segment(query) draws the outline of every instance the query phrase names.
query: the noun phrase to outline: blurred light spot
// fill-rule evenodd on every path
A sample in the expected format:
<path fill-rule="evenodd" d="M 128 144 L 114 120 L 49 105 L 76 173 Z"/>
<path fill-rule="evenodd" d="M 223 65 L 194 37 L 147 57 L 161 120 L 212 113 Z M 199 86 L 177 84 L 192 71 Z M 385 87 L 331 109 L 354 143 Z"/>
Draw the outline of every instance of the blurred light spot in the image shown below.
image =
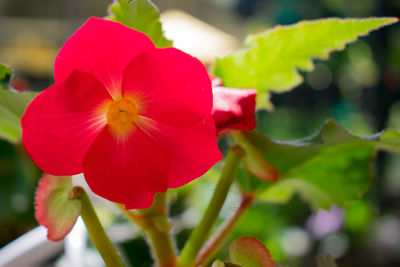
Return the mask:
<path fill-rule="evenodd" d="M 367 43 L 363 41 L 360 41 L 350 46 L 347 50 L 348 55 L 351 65 L 351 71 L 350 73 L 355 80 L 360 84 L 364 86 L 371 87 L 375 86 L 378 81 L 378 71 L 376 65 L 373 60 L 371 49 Z"/>
<path fill-rule="evenodd" d="M 371 49 L 368 44 L 364 41 L 360 40 L 355 43 L 349 46 L 347 50 L 350 61 L 352 64 L 356 64 L 363 61 L 370 61 L 372 58 L 372 53 Z"/>
<path fill-rule="evenodd" d="M 373 228 L 372 235 L 372 240 L 374 248 L 378 252 L 382 252 L 386 254 L 388 253 L 400 259 L 400 219 L 393 215 L 387 215 L 380 218 L 375 224 Z"/>
<path fill-rule="evenodd" d="M 372 87 L 376 85 L 378 81 L 378 72 L 377 68 L 375 64 L 371 62 L 360 62 L 360 63 L 354 66 L 354 70 L 352 74 L 356 80 L 357 79 L 359 82 L 361 84 L 368 87 Z"/>
<path fill-rule="evenodd" d="M 322 253 L 328 253 L 332 255 L 335 259 L 342 257 L 347 251 L 349 247 L 349 239 L 346 235 L 342 233 L 340 233 L 336 234 L 330 235 L 323 239 L 321 244 L 320 249 Z"/>
<path fill-rule="evenodd" d="M 234 189 L 231 189 L 228 193 L 225 203 L 221 209 L 219 216 L 225 220 L 226 219 L 229 217 L 231 217 L 233 214 L 238 208 L 240 204 L 240 200 L 241 198 L 239 192 L 238 192 L 235 187 Z"/>
<path fill-rule="evenodd" d="M 112 237 L 114 243 L 115 242 L 127 242 L 131 240 L 141 234 L 141 231 L 137 228 L 139 227 L 132 227 L 132 224 L 128 222 L 114 222 L 113 224 L 106 228 L 107 230 L 107 234 Z"/>
<path fill-rule="evenodd" d="M 332 75 L 331 71 L 327 65 L 320 63 L 316 63 L 315 66 L 314 70 L 311 72 L 307 73 L 307 81 L 308 83 L 313 89 L 320 90 L 328 88 L 332 82 Z"/>
<path fill-rule="evenodd" d="M 315 238 L 319 239 L 327 235 L 338 231 L 342 225 L 343 221 L 343 210 L 333 205 L 330 210 L 321 210 L 316 214 L 311 216 L 308 220 L 306 224 L 307 229 Z"/>
<path fill-rule="evenodd" d="M 393 103 L 391 107 L 390 108 L 389 113 L 388 126 L 396 129 L 400 129 L 400 101 L 396 101 L 398 102 Z"/>
<path fill-rule="evenodd" d="M 174 46 L 198 58 L 203 62 L 210 65 L 215 59 L 215 57 L 219 56 L 234 48 L 238 47 L 239 43 L 234 37 L 188 14 L 182 11 L 176 10 L 169 10 L 162 13 L 160 19 L 163 26 L 165 36 L 174 41 Z"/>
<path fill-rule="evenodd" d="M 282 241 L 282 246 L 284 250 L 288 255 L 298 257 L 302 256 L 309 252 L 311 248 L 311 241 L 310 237 L 306 231 L 301 228 L 297 227 L 293 227 L 284 231 Z"/>
<path fill-rule="evenodd" d="M 338 11 L 342 11 L 344 7 L 344 0 L 325 0 L 323 1 L 327 8 L 331 10 Z"/>
<path fill-rule="evenodd" d="M 386 165 L 384 169 L 384 185 L 388 195 L 395 197 L 399 197 L 400 195 L 400 157 L 393 155 L 387 155 L 388 159 L 386 161 Z"/>
<path fill-rule="evenodd" d="M 87 231 L 82 219 L 79 217 L 76 222 L 70 233 L 66 236 L 65 241 L 65 262 L 66 266 L 82 267 L 85 266 L 84 263 L 85 254 L 87 238 Z"/>
<path fill-rule="evenodd" d="M 332 108 L 333 118 L 341 125 L 345 128 L 352 132 L 353 134 L 361 136 L 371 134 L 375 133 L 374 128 L 376 124 L 376 120 L 369 114 L 364 112 L 360 112 L 354 102 L 346 101 L 338 101 Z"/>
<path fill-rule="evenodd" d="M 94 248 L 92 249 L 87 249 L 85 252 L 85 267 L 101 267 L 105 266 L 104 263 L 104 262 L 98 251 L 97 252 Z"/>
<path fill-rule="evenodd" d="M 70 245 L 75 248 L 78 248 L 82 246 L 82 242 L 80 237 L 75 235 L 71 235 L 69 239 Z"/>
<path fill-rule="evenodd" d="M 355 100 L 361 97 L 362 90 L 361 86 L 346 72 L 348 71 L 344 71 L 339 77 L 338 81 L 338 85 L 340 92 L 344 98 L 351 100 Z"/>
<path fill-rule="evenodd" d="M 53 71 L 53 62 L 56 57 L 58 49 L 56 45 L 43 37 L 37 32 L 27 30 L 18 33 L 4 45 L 0 46 L 0 57 L 1 61 L 13 66 L 13 68 L 20 69 L 36 76 L 47 76 Z"/>
<path fill-rule="evenodd" d="M 215 5 L 218 6 L 225 8 L 230 8 L 234 6 L 236 4 L 237 0 L 208 0 L 211 2 Z"/>
<path fill-rule="evenodd" d="M 17 193 L 12 195 L 11 202 L 12 207 L 16 212 L 21 213 L 22 213 L 28 210 L 29 206 L 28 200 L 26 196 L 25 195 L 20 193 Z"/>
<path fill-rule="evenodd" d="M 194 211 L 190 209 L 189 209 L 183 213 L 181 218 L 182 220 L 182 222 L 185 228 L 191 228 L 195 227 L 198 223 L 200 219 L 199 214 Z"/>

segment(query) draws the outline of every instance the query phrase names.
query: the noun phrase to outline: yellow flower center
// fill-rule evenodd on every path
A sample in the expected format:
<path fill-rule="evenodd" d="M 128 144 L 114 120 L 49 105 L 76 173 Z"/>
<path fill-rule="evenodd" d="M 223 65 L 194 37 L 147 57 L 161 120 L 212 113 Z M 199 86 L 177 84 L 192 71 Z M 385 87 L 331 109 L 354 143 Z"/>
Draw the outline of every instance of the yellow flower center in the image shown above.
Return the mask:
<path fill-rule="evenodd" d="M 124 99 L 117 100 L 112 102 L 108 105 L 107 118 L 108 123 L 115 132 L 120 133 L 124 133 L 134 127 L 133 123 L 139 120 L 138 110 L 135 104 L 129 99 L 123 98 Z"/>

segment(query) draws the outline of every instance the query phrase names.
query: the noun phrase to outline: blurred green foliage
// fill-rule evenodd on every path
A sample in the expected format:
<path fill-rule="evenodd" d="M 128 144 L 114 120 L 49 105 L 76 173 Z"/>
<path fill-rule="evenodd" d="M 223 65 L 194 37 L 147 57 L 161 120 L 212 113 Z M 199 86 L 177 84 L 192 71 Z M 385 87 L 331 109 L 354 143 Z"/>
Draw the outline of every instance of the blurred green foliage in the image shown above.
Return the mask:
<path fill-rule="evenodd" d="M 40 174 L 37 168 L 25 153 L 21 145 L 16 146 L 0 139 L 0 225 L 0 246 L 3 246 L 17 237 L 31 229 L 37 225 L 36 221 L 33 215 L 34 207 L 33 203 L 36 185 Z"/>

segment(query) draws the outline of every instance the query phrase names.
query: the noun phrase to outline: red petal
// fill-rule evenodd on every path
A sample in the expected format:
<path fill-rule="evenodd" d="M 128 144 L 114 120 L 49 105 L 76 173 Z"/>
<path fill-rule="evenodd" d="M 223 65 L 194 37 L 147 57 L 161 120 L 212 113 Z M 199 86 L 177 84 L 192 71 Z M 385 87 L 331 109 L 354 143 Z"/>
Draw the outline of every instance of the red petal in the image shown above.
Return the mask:
<path fill-rule="evenodd" d="M 56 59 L 54 75 L 56 82 L 66 79 L 71 72 L 76 69 L 88 72 L 97 77 L 113 94 L 114 90 L 119 90 L 123 70 L 132 59 L 143 52 L 154 49 L 154 46 L 150 39 L 144 34 L 118 23 L 98 18 L 91 18 L 81 27 L 65 42 Z"/>
<path fill-rule="evenodd" d="M 109 200 L 124 204 L 127 209 L 137 208 L 142 209 L 151 207 L 155 192 L 165 192 L 167 188 L 169 163 L 167 152 L 158 145 L 138 128 L 136 128 L 130 137 L 124 140 L 117 139 L 106 126 L 98 136 L 88 151 L 84 160 L 84 173 L 86 181 L 93 192 Z"/>
<path fill-rule="evenodd" d="M 75 71 L 63 82 L 53 85 L 45 90 L 40 94 L 29 104 L 21 121 L 23 142 L 28 152 L 34 161 L 44 172 L 56 175 L 70 175 L 77 174 L 82 172 L 82 160 L 87 150 L 101 129 L 105 122 L 105 116 L 99 117 L 96 111 L 100 104 L 110 98 L 110 96 L 102 84 L 90 74 L 78 71 Z"/>
<path fill-rule="evenodd" d="M 143 54 L 132 60 L 124 72 L 122 89 L 124 94 L 130 95 L 137 100 L 140 115 L 148 117 L 163 123 L 179 127 L 187 127 L 195 124 L 202 120 L 211 113 L 212 105 L 212 98 L 211 83 L 205 68 L 198 60 L 174 48 L 167 48 L 165 49 L 158 49 Z"/>
<path fill-rule="evenodd" d="M 202 175 L 212 167 L 217 162 L 223 157 L 218 148 L 216 139 L 214 121 L 210 115 L 191 127 L 183 128 L 179 128 L 158 122 L 146 117 L 141 117 L 138 126 L 150 136 L 169 153 L 170 163 L 170 170 L 168 188 L 175 188 L 183 185 Z M 179 120 L 179 116 L 175 119 Z"/>
<path fill-rule="evenodd" d="M 240 89 L 221 87 L 213 87 L 213 108 L 212 112 L 216 125 L 218 135 L 226 134 L 230 130 L 252 130 L 256 127 L 255 114 L 255 106 L 256 102 L 255 100 L 257 91 L 252 89 Z"/>

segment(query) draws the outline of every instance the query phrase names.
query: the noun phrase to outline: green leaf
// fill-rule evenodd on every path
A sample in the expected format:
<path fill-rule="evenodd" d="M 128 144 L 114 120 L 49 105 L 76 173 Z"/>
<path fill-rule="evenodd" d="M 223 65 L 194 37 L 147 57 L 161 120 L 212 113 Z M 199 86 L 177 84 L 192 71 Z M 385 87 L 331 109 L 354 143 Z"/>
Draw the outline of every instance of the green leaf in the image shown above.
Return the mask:
<path fill-rule="evenodd" d="M 7 88 L 8 86 L 9 81 L 11 76 L 12 71 L 11 67 L 4 65 L 0 64 L 0 87 Z"/>
<path fill-rule="evenodd" d="M 75 223 L 81 211 L 81 204 L 80 200 L 71 197 L 71 195 L 73 188 L 72 180 L 70 176 L 53 176 L 46 173 L 41 179 L 36 193 L 35 204 L 35 215 L 39 223 L 47 228 L 48 232 L 48 239 L 54 241 L 62 240 L 71 230 Z"/>
<path fill-rule="evenodd" d="M 0 64 L 0 137 L 14 143 L 18 142 L 21 134 L 20 119 L 24 112 L 26 107 L 32 100 L 38 93 L 29 92 L 19 93 L 21 92 L 12 91 L 12 89 L 8 89 L 9 87 L 8 83 L 11 75 L 11 68 Z"/>
<path fill-rule="evenodd" d="M 265 102 L 265 91 L 280 92 L 288 91 L 302 83 L 303 79 L 298 71 L 311 71 L 314 67 L 312 59 L 328 60 L 329 52 L 343 50 L 346 44 L 354 41 L 359 37 L 367 34 L 371 31 L 390 24 L 396 23 L 398 18 L 343 19 L 333 18 L 301 22 L 293 25 L 276 27 L 258 34 L 248 36 L 245 43 L 246 47 L 232 52 L 222 58 L 217 59 L 214 71 L 215 75 L 221 78 L 226 87 L 249 88 L 259 89 L 259 99 Z"/>
<path fill-rule="evenodd" d="M 155 6 L 151 1 L 147 0 L 114 0 L 114 3 L 110 5 L 109 10 L 109 15 L 107 19 L 121 23 L 129 27 L 137 30 L 141 32 L 146 34 L 152 40 L 156 47 L 171 47 L 173 42 L 164 37 L 163 33 L 162 26 L 159 20 L 159 12 Z"/>
<path fill-rule="evenodd" d="M 253 237 L 248 236 L 244 236 L 237 239 L 232 243 L 229 249 L 229 255 L 231 262 L 240 266 L 253 267 L 273 267 L 274 263 L 271 258 L 270 254 L 268 250 L 262 242 L 257 239 Z"/>
<path fill-rule="evenodd" d="M 280 180 L 275 183 L 253 183 L 252 190 L 258 192 L 258 198 L 265 201 L 275 203 L 287 203 L 296 192 L 315 209 L 324 208 L 329 208 L 331 204 L 342 206 L 352 201 L 359 200 L 372 182 L 372 162 L 377 150 L 384 150 L 398 153 L 400 149 L 400 132 L 393 130 L 388 130 L 375 135 L 361 138 L 351 134 L 332 120 L 328 120 L 319 132 L 309 137 L 299 140 L 286 141 L 274 140 L 263 134 L 255 131 L 251 132 L 243 132 L 234 136 L 236 141 L 243 146 L 246 152 L 246 158 L 249 151 L 247 147 L 258 150 L 270 164 L 278 169 L 280 174 Z M 250 190 L 247 185 L 246 191 Z M 240 183 L 243 184 L 243 177 Z"/>
<path fill-rule="evenodd" d="M 215 261 L 214 261 L 211 267 L 225 267 L 225 265 L 222 261 L 218 260 L 217 260 Z"/>
<path fill-rule="evenodd" d="M 338 267 L 334 259 L 331 255 L 327 254 L 328 255 L 318 255 L 317 258 L 317 263 L 318 267 Z"/>
<path fill-rule="evenodd" d="M 219 260 L 215 260 L 217 261 L 214 261 L 211 267 L 240 267 L 242 266 L 238 265 L 231 263 L 223 262 Z"/>

